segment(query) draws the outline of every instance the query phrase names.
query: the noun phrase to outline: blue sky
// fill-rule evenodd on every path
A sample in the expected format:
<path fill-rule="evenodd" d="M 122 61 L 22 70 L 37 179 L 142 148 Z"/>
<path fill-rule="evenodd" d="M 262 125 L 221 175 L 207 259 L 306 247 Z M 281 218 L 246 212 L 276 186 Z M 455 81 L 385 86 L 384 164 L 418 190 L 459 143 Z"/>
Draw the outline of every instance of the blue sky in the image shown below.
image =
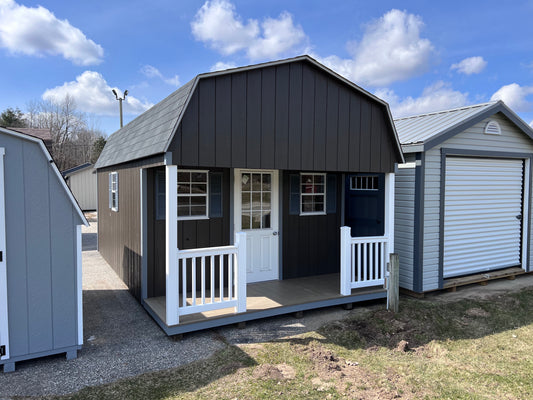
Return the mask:
<path fill-rule="evenodd" d="M 0 110 L 15 106 L 24 110 L 29 101 L 64 97 L 67 92 L 76 100 L 79 110 L 95 116 L 96 126 L 109 135 L 119 127 L 118 104 L 111 92 L 112 88 L 129 91 L 125 104 L 125 122 L 129 121 L 198 74 L 216 69 L 246 65 L 304 54 L 309 54 L 362 87 L 389 102 L 394 117 L 409 115 L 502 99 L 529 124 L 533 121 L 533 1 L 450 1 L 446 2 L 408 1 L 261 1 L 216 0 L 208 1 L 121 0 L 88 2 L 0 0 Z"/>

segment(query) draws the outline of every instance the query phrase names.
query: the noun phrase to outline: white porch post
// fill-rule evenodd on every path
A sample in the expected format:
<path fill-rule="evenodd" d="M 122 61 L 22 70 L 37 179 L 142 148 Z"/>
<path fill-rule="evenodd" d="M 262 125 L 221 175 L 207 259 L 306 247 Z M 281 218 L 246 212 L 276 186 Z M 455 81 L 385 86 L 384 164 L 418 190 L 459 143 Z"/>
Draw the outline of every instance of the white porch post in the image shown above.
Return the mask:
<path fill-rule="evenodd" d="M 177 325 L 179 322 L 179 296 L 178 289 L 179 281 L 177 235 L 177 165 L 166 165 L 166 252 L 166 323 L 168 326 Z"/>
<path fill-rule="evenodd" d="M 247 246 L 246 233 L 242 232 L 235 233 L 235 245 L 237 249 L 237 270 L 235 275 L 237 278 L 237 306 L 235 311 L 239 313 L 246 311 L 247 294 L 246 289 L 246 277 L 247 271 L 246 267 L 247 253 Z"/>
<path fill-rule="evenodd" d="M 388 247 L 386 253 L 386 262 L 389 262 L 389 254 L 394 253 L 394 226 L 395 210 L 394 206 L 395 202 L 395 177 L 394 173 L 386 173 L 385 176 L 385 236 L 388 240 Z"/>
<path fill-rule="evenodd" d="M 340 229 L 340 289 L 341 295 L 346 296 L 351 295 L 351 227 L 343 226 Z"/>

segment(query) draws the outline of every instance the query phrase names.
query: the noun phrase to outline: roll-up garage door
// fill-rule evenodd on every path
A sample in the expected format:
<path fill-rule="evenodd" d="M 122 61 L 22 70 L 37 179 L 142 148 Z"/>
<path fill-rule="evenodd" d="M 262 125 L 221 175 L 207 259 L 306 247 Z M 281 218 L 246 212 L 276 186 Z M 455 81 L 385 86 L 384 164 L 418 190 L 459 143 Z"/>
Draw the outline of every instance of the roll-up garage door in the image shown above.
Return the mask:
<path fill-rule="evenodd" d="M 523 160 L 455 157 L 447 156 L 446 161 L 443 272 L 445 278 L 519 265 L 521 261 L 521 244 L 523 181 Z"/>

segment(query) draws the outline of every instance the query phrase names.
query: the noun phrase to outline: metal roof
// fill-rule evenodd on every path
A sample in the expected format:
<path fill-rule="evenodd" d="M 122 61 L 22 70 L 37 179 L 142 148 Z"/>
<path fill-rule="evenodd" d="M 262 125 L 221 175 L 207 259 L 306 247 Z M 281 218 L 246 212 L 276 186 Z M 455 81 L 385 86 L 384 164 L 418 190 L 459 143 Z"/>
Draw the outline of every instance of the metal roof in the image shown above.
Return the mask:
<path fill-rule="evenodd" d="M 87 168 L 92 167 L 92 163 L 88 162 L 81 165 L 76 166 L 66 170 L 62 171 L 61 174 L 65 177 L 76 172 L 83 170 Z"/>
<path fill-rule="evenodd" d="M 103 150 L 94 168 L 101 168 L 166 152 L 168 148 L 190 99 L 200 79 L 289 63 L 301 61 L 307 61 L 384 106 L 392 122 L 389 104 L 340 75 L 326 67 L 307 55 L 298 57 L 212 72 L 198 75 L 193 79 L 163 100 L 145 112 L 109 137 Z M 391 124 L 399 154 L 403 160 L 403 155 L 394 125 Z"/>
<path fill-rule="evenodd" d="M 499 112 L 503 114 L 529 137 L 533 140 L 533 129 L 500 100 L 486 103 L 414 116 L 397 119 L 394 121 L 403 151 L 407 153 L 414 152 L 425 151 L 438 144 L 463 131 L 469 127 Z"/>
<path fill-rule="evenodd" d="M 451 128 L 495 104 L 497 102 L 491 102 L 482 104 L 430 113 L 401 118 L 394 120 L 400 141 L 401 145 L 422 143 L 448 129 Z"/>

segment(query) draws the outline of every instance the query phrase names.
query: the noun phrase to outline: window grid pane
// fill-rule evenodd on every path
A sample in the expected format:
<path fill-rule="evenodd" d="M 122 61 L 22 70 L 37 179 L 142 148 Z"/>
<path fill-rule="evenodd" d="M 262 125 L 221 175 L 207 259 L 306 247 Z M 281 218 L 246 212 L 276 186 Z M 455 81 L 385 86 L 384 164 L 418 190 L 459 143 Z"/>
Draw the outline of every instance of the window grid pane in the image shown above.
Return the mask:
<path fill-rule="evenodd" d="M 300 185 L 301 189 L 300 200 L 300 208 L 301 214 L 318 214 L 325 213 L 325 174 L 307 174 L 300 174 Z"/>
<path fill-rule="evenodd" d="M 267 229 L 271 227 L 271 173 L 242 173 L 241 178 L 241 209 L 241 229 Z"/>
<path fill-rule="evenodd" d="M 178 199 L 178 217 L 207 217 L 208 176 L 208 171 L 178 171 L 177 193 Z"/>

